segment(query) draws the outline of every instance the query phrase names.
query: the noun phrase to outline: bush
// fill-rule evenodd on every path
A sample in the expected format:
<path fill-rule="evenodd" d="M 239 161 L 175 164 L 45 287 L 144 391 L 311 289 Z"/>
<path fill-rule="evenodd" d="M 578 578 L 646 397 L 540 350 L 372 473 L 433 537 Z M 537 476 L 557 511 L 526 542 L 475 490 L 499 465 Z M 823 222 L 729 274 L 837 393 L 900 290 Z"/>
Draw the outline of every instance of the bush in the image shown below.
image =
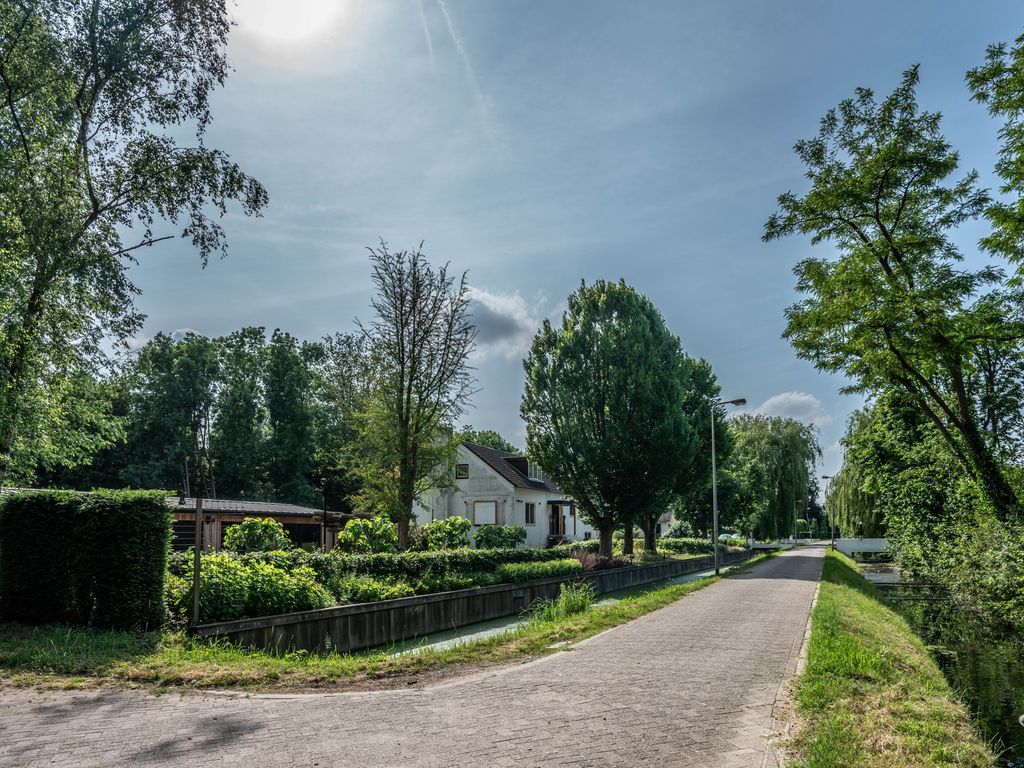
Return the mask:
<path fill-rule="evenodd" d="M 665 530 L 660 538 L 695 538 L 695 532 L 691 523 L 687 520 L 674 520 L 669 527 Z"/>
<path fill-rule="evenodd" d="M 529 609 L 531 623 L 536 623 L 554 621 L 589 610 L 593 603 L 594 589 L 591 584 L 583 582 L 561 584 L 558 598 L 538 600 Z"/>
<path fill-rule="evenodd" d="M 615 558 L 601 557 L 595 552 L 580 549 L 574 552 L 573 557 L 579 561 L 584 572 L 590 572 L 622 567 L 626 567 L 632 564 L 628 560 L 621 558 Z"/>
<path fill-rule="evenodd" d="M 90 493 L 47 491 L 8 495 L 0 499 L 0 605 L 4 618 L 33 624 L 65 622 L 103 628 L 146 629 L 158 627 L 165 618 L 165 584 L 172 519 L 162 491 L 98 491 Z"/>
<path fill-rule="evenodd" d="M 657 545 L 659 550 L 672 553 L 681 554 L 713 554 L 712 544 L 708 539 L 698 538 L 663 538 L 658 540 Z"/>
<path fill-rule="evenodd" d="M 568 558 L 546 562 L 522 563 L 510 563 L 499 566 L 497 570 L 497 577 L 500 582 L 510 582 L 515 583 L 550 578 L 567 575 L 580 574 L 584 571 L 581 564 L 577 559 Z"/>
<path fill-rule="evenodd" d="M 247 562 L 228 553 L 203 554 L 200 572 L 200 621 L 204 623 L 270 615 L 328 607 L 334 603 L 331 594 L 318 583 L 314 572 L 310 567 L 299 566 L 287 571 L 265 562 Z M 188 578 L 174 576 L 168 597 L 170 608 L 181 619 L 187 621 L 191 619 L 192 601 L 190 573 Z"/>
<path fill-rule="evenodd" d="M 456 516 L 440 520 L 436 520 L 423 526 L 422 527 L 426 535 L 429 550 L 440 550 L 464 548 L 469 546 L 467 536 L 472 526 L 469 520 Z"/>
<path fill-rule="evenodd" d="M 512 526 L 484 525 L 479 528 L 474 537 L 474 541 L 478 549 L 491 549 L 516 548 L 525 542 L 527 537 L 527 532 L 524 526 Z"/>
<path fill-rule="evenodd" d="M 332 586 L 332 590 L 339 601 L 350 603 L 365 603 L 410 596 L 416 593 L 414 588 L 405 582 L 389 582 L 377 580 L 369 577 L 349 577 L 336 581 Z"/>
<path fill-rule="evenodd" d="M 232 525 L 226 529 L 223 539 L 223 550 L 240 553 L 285 550 L 292 548 L 292 544 L 281 523 L 270 518 L 245 518 L 240 524 Z"/>
<path fill-rule="evenodd" d="M 392 552 L 397 550 L 397 526 L 390 520 L 383 516 L 378 516 L 370 520 L 357 518 L 350 520 L 338 534 L 337 547 L 342 551 L 350 553 L 361 553 Z"/>

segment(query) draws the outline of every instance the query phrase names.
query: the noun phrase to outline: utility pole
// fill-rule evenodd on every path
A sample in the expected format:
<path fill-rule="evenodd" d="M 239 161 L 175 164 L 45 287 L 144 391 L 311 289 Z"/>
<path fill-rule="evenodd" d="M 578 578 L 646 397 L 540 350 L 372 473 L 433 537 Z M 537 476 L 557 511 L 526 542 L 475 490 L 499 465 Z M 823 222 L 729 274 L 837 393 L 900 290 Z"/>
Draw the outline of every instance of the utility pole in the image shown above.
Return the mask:
<path fill-rule="evenodd" d="M 828 491 L 830 486 L 830 482 L 833 476 L 823 475 L 821 477 L 826 480 L 825 494 L 824 501 L 825 510 L 829 517 L 830 527 L 830 535 L 831 541 L 830 546 L 831 550 L 835 551 L 835 529 L 834 512 L 830 511 L 828 500 Z"/>
<path fill-rule="evenodd" d="M 195 539 L 193 569 L 193 601 L 192 622 L 193 626 L 198 626 L 200 622 L 200 578 L 202 541 L 203 537 L 202 528 L 203 500 L 200 496 L 195 498 Z"/>
<path fill-rule="evenodd" d="M 741 406 L 746 404 L 746 398 L 738 398 L 733 400 L 723 401 L 715 401 L 711 409 L 711 416 L 710 421 L 711 433 L 712 484 L 713 506 L 712 545 L 714 556 L 714 566 L 715 576 L 719 575 L 720 570 L 718 513 L 717 486 L 716 450 L 715 429 L 715 408 L 720 405 L 732 405 Z"/>

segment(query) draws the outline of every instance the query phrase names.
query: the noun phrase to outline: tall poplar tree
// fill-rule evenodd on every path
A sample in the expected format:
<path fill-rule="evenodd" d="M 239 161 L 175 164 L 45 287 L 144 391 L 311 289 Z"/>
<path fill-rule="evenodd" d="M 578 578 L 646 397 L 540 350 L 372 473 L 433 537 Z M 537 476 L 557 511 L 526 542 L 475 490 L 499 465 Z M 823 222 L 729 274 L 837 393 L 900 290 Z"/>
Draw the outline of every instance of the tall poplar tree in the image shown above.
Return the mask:
<path fill-rule="evenodd" d="M 568 298 L 568 308 L 558 329 L 546 320 L 534 340 L 524 364 L 527 379 L 520 411 L 527 424 L 528 453 L 555 482 L 578 503 L 581 516 L 599 531 L 601 556 L 611 557 L 613 530 L 620 524 L 664 512 L 694 448 L 691 425 L 682 406 L 682 356 L 678 339 L 669 332 L 657 308 L 646 298 L 625 283 L 597 282 L 589 286 L 585 284 Z"/>

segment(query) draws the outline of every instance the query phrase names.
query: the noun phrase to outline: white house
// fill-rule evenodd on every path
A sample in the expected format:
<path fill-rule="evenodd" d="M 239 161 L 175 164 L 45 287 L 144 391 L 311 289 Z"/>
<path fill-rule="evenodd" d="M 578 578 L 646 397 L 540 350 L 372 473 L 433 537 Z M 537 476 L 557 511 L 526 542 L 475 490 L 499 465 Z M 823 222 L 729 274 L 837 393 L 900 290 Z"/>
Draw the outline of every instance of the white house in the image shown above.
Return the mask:
<path fill-rule="evenodd" d="M 564 496 L 556 484 L 545 478 L 538 468 L 530 464 L 526 457 L 469 443 L 458 445 L 451 488 L 436 491 L 413 509 L 419 525 L 458 515 L 470 520 L 476 528 L 482 524 L 521 525 L 527 530 L 526 546 L 540 547 L 566 540 L 581 540 L 596 537 L 594 529 L 579 519 L 574 501 Z"/>

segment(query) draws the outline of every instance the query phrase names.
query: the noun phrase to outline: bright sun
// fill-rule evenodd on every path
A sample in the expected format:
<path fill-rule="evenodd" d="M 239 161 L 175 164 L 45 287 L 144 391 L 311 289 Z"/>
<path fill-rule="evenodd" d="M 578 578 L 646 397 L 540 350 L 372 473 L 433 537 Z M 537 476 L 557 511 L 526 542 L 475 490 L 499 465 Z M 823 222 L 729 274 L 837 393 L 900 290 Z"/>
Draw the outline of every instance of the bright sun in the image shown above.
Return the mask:
<path fill-rule="evenodd" d="M 351 14 L 352 4 L 346 0 L 236 0 L 231 15 L 237 23 L 238 32 L 267 47 L 294 47 L 313 43 L 333 37 Z"/>

